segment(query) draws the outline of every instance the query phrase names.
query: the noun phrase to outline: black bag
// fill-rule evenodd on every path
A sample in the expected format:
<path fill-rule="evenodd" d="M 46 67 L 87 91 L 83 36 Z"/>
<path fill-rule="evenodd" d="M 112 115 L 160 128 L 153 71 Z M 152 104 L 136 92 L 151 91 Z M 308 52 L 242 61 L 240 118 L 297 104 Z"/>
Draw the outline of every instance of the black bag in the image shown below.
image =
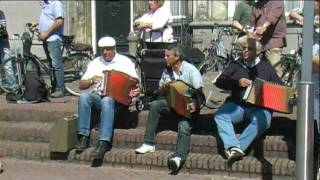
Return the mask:
<path fill-rule="evenodd" d="M 23 97 L 25 99 L 28 101 L 37 102 L 47 102 L 49 101 L 48 96 L 49 98 L 49 93 L 47 85 L 44 80 L 44 79 L 39 76 L 38 73 L 32 72 L 27 72 L 24 79 L 24 85 L 26 89 L 25 90 Z"/>

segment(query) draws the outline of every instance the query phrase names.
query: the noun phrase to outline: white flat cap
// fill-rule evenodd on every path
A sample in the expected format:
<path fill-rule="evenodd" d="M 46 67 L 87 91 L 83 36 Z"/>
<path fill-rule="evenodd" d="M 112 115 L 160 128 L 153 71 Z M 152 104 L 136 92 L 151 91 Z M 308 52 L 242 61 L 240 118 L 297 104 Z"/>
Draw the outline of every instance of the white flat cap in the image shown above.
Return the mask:
<path fill-rule="evenodd" d="M 110 37 L 102 37 L 98 42 L 98 47 L 114 47 L 116 44 L 116 42 L 114 38 Z"/>

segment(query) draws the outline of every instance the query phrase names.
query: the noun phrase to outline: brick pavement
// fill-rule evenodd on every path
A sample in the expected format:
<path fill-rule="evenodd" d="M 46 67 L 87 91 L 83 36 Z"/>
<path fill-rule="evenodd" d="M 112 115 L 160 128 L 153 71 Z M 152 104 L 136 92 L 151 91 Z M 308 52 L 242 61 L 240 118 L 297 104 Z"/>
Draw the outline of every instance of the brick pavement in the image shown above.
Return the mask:
<path fill-rule="evenodd" d="M 164 171 L 154 171 L 136 170 L 120 168 L 115 168 L 103 166 L 97 168 L 89 167 L 89 165 L 84 164 L 66 163 L 62 163 L 58 161 L 43 162 L 35 161 L 31 161 L 11 159 L 6 158 L 2 160 L 5 162 L 5 170 L 0 176 L 0 180 L 99 180 L 103 179 L 110 180 L 169 180 L 173 179 L 176 180 L 257 180 L 257 178 L 239 178 L 222 176 L 212 175 L 200 175 L 181 173 L 177 175 L 170 175 Z"/>

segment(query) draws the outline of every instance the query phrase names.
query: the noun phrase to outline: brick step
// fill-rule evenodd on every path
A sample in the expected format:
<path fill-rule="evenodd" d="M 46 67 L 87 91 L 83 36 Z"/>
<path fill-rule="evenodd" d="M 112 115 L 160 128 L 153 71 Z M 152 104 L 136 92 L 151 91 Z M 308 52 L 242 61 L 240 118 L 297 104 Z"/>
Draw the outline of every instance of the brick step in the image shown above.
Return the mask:
<path fill-rule="evenodd" d="M 190 153 L 186 161 L 182 171 L 197 174 L 217 174 L 240 177 L 270 177 L 286 179 L 294 179 L 295 171 L 295 162 L 291 160 L 280 158 L 266 158 L 259 160 L 250 156 L 246 157 L 235 163 L 229 168 L 226 160 L 221 155 L 212 154 Z M 93 148 L 90 148 L 78 155 L 73 149 L 66 157 L 67 160 L 73 162 L 84 162 L 93 165 L 106 165 L 118 167 L 134 168 L 135 169 L 162 170 L 167 169 L 167 159 L 172 153 L 172 151 L 163 150 L 159 150 L 154 153 L 143 155 L 135 154 L 132 149 L 113 148 L 112 150 L 106 153 L 102 163 L 91 159 L 90 154 Z M 2 156 L 23 159 L 47 160 L 55 156 L 49 152 L 49 145 L 46 143 L 36 143 L 14 142 L 2 141 L 0 144 L 0 153 Z"/>
<path fill-rule="evenodd" d="M 53 123 L 41 122 L 12 122 L 0 121 L 0 139 L 10 141 L 35 142 L 49 142 L 49 133 L 50 129 L 53 125 Z M 292 138 L 286 138 L 282 136 L 266 136 L 264 140 L 260 139 L 252 146 L 252 150 L 250 151 L 249 155 L 260 154 L 264 157 L 270 157 L 293 158 L 295 146 L 294 147 Z M 115 129 L 113 141 L 113 146 L 117 148 L 130 148 L 134 149 L 138 147 L 142 144 L 145 130 L 142 128 L 137 128 L 135 129 Z M 191 141 L 191 152 L 212 154 L 223 153 L 220 149 L 224 149 L 220 144 L 219 147 L 215 135 L 206 135 L 192 134 Z M 165 130 L 157 134 L 156 143 L 156 148 L 162 150 L 167 150 L 174 151 L 176 147 L 177 134 L 175 131 Z M 96 130 L 92 130 L 91 137 L 91 144 L 95 146 L 98 133 Z"/>
<path fill-rule="evenodd" d="M 74 107 L 67 107 L 63 104 L 54 108 L 50 108 L 49 104 L 43 103 L 43 107 L 41 104 L 29 104 L 28 105 L 10 104 L 4 107 L 0 108 L 0 121 L 14 121 L 33 122 L 33 121 L 40 122 L 54 122 L 67 116 L 70 116 L 77 113 Z M 148 115 L 148 111 L 143 111 L 139 113 L 131 110 L 119 113 L 115 122 L 116 128 L 130 128 L 145 127 L 146 125 Z M 273 117 L 271 127 L 267 132 L 268 134 L 277 135 L 293 136 L 296 128 L 296 121 L 293 119 L 291 119 L 292 114 L 288 115 L 284 114 L 274 114 L 278 115 Z M 215 124 L 213 120 L 212 110 L 202 110 L 200 116 L 194 124 L 194 131 L 200 133 L 211 133 L 215 134 L 216 132 Z M 165 117 L 160 120 L 158 127 L 160 130 L 173 129 L 177 129 L 177 121 Z"/>

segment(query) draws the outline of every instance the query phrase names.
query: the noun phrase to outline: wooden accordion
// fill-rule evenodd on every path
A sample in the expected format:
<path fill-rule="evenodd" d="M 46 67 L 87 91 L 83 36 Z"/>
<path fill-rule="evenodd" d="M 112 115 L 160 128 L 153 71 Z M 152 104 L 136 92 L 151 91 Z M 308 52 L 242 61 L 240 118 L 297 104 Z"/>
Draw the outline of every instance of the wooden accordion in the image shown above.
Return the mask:
<path fill-rule="evenodd" d="M 136 88 L 138 83 L 138 79 L 130 76 L 127 74 L 119 71 L 113 70 L 107 70 L 103 72 L 104 76 L 102 85 L 103 89 L 102 88 L 101 95 L 104 96 L 109 96 L 113 98 L 116 101 L 120 103 L 128 106 L 132 100 L 132 98 L 128 96 L 131 90 Z"/>
<path fill-rule="evenodd" d="M 161 87 L 160 88 L 160 94 L 165 96 L 169 107 L 174 110 L 177 114 L 190 119 L 191 117 L 191 110 L 188 106 L 192 101 L 192 97 L 190 89 L 191 87 L 182 81 L 180 80 L 176 80 L 166 84 Z"/>
<path fill-rule="evenodd" d="M 285 113 L 291 113 L 293 108 L 293 105 L 291 100 L 293 97 L 293 89 L 290 87 L 285 86 L 281 85 L 271 82 L 263 80 L 259 78 L 256 78 L 256 79 L 247 89 L 244 95 L 243 100 L 248 103 L 256 105 L 262 107 L 270 109 L 274 111 Z"/>

